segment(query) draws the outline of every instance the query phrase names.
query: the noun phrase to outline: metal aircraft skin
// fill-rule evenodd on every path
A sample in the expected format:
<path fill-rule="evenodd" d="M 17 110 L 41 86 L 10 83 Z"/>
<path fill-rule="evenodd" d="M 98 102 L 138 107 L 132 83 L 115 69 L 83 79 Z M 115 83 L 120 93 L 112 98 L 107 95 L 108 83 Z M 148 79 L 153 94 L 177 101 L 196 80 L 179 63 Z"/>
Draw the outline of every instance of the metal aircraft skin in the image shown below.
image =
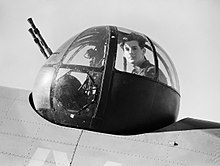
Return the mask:
<path fill-rule="evenodd" d="M 157 132 L 148 133 L 128 136 L 120 136 L 89 131 L 81 129 L 69 128 L 55 125 L 42 118 L 34 112 L 29 103 L 28 99 L 30 91 L 4 87 L 0 87 L 0 142 L 0 164 L 6 166 L 82 166 L 124 166 L 167 165 L 171 166 L 190 165 L 220 165 L 220 124 L 192 119 L 187 118 L 173 124 Z"/>
<path fill-rule="evenodd" d="M 220 123 L 188 118 L 176 121 L 179 110 L 180 94 L 177 74 L 171 60 L 160 46 L 145 35 L 113 26 L 105 26 L 90 28 L 70 39 L 65 43 L 54 53 L 49 48 L 31 19 L 27 19 L 33 27 L 29 31 L 43 54 L 48 59 L 39 72 L 32 92 L 30 91 L 0 86 L 0 165 L 9 166 L 132 166 L 158 165 L 175 166 L 220 165 Z M 143 48 L 146 52 L 145 58 L 149 58 L 154 70 L 151 75 L 144 76 L 136 75 L 128 71 L 129 66 L 121 60 L 117 61 L 118 57 L 122 57 L 123 42 L 129 38 L 131 34 L 144 42 Z"/>

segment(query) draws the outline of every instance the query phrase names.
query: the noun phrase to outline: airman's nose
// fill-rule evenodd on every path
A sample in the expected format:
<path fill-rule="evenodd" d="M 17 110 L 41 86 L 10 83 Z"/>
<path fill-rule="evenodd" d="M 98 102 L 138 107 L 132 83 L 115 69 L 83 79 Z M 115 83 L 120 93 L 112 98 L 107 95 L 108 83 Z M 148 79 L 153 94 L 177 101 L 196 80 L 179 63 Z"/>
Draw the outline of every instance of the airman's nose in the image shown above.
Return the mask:
<path fill-rule="evenodd" d="M 133 56 L 131 57 L 135 56 L 132 50 L 130 53 L 130 56 Z"/>
<path fill-rule="evenodd" d="M 133 55 L 134 51 L 132 50 L 130 50 L 129 53 L 131 55 Z"/>

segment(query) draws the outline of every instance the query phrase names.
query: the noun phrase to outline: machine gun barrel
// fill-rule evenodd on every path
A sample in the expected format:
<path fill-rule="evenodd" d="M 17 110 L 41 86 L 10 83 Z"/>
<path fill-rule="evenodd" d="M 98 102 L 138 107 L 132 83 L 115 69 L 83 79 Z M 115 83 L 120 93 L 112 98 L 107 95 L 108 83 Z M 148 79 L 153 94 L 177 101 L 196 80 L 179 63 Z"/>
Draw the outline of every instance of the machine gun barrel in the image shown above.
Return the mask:
<path fill-rule="evenodd" d="M 36 36 L 33 29 L 31 28 L 27 31 L 29 31 L 33 38 L 35 43 L 39 46 L 40 50 L 42 53 L 46 58 L 47 60 L 48 58 L 48 56 L 45 51 L 39 40 Z"/>
<path fill-rule="evenodd" d="M 28 20 L 27 20 L 30 24 L 33 30 L 34 34 L 36 34 L 36 37 L 38 37 L 40 42 L 44 48 L 45 48 L 49 55 L 52 55 L 53 53 L 51 49 L 50 49 L 45 41 L 40 33 L 39 29 L 36 27 L 32 19 L 33 18 L 28 18 Z"/>

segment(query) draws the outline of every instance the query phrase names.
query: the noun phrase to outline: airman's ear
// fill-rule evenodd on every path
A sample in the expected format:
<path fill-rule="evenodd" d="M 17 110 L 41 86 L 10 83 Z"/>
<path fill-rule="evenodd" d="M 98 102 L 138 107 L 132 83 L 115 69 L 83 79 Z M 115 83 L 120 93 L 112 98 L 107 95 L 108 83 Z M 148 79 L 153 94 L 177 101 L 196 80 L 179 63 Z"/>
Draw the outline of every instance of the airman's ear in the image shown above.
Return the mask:
<path fill-rule="evenodd" d="M 142 49 L 144 54 L 146 53 L 146 49 L 144 48 Z"/>

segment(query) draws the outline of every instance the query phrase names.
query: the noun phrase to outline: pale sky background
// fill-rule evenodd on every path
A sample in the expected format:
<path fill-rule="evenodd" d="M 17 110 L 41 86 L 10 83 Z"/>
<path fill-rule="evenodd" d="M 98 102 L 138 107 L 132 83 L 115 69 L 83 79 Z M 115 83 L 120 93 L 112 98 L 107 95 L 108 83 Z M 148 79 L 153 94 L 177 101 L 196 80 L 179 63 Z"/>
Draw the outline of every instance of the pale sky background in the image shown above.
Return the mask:
<path fill-rule="evenodd" d="M 176 68 L 179 77 L 181 92 L 181 100 L 180 113 L 178 119 L 189 117 L 220 122 L 220 52 L 220 0 L 0 0 L 0 85 L 5 86 L 31 90 L 40 67 L 45 63 L 45 59 L 34 42 L 28 31 L 29 25 L 26 20 L 31 16 L 50 47 L 54 51 L 69 38 L 78 33 L 90 27 L 100 25 L 114 25 L 137 31 L 146 34 L 164 48 L 172 60 Z"/>

